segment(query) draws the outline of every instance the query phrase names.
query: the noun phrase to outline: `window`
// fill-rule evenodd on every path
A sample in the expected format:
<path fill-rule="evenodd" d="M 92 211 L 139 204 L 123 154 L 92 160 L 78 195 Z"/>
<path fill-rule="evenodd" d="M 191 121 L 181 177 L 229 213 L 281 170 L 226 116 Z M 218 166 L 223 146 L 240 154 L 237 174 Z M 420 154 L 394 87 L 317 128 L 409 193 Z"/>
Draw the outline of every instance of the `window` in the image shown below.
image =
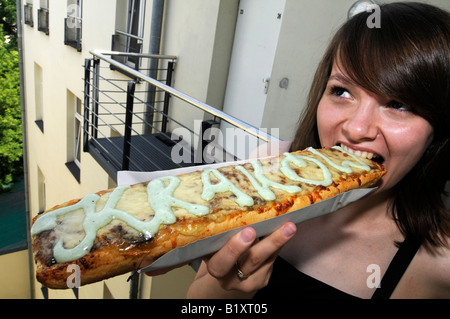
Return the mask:
<path fill-rule="evenodd" d="M 74 47 L 77 51 L 81 52 L 82 27 L 82 0 L 67 0 L 67 18 L 65 18 L 65 37 L 64 44 Z"/>
<path fill-rule="evenodd" d="M 145 0 L 128 0 L 127 21 L 127 33 L 132 36 L 127 37 L 126 42 L 126 52 L 137 53 L 141 53 L 142 41 L 143 34 L 144 14 Z M 126 63 L 132 67 L 136 69 L 139 67 L 139 58 L 135 57 L 128 57 Z"/>
<path fill-rule="evenodd" d="M 38 10 L 38 30 L 43 32 L 48 35 L 49 33 L 49 11 L 48 0 L 40 0 L 40 7 Z"/>
<path fill-rule="evenodd" d="M 38 181 L 38 212 L 41 213 L 45 211 L 46 209 L 46 202 L 45 183 L 45 179 L 44 175 L 39 167 L 37 167 Z"/>
<path fill-rule="evenodd" d="M 75 103 L 76 105 L 75 110 L 74 123 L 75 135 L 74 160 L 75 164 L 80 168 L 81 164 L 81 157 L 82 125 L 83 121 L 81 100 L 78 98 L 76 98 Z"/>
<path fill-rule="evenodd" d="M 141 43 L 143 35 L 144 14 L 144 10 L 145 0 L 129 0 L 128 4 L 127 17 L 127 33 L 136 37 L 128 37 L 127 46 L 127 52 L 132 52 L 139 53 L 140 51 Z"/>
<path fill-rule="evenodd" d="M 24 5 L 24 23 L 32 27 L 34 26 L 33 17 L 33 4 L 28 2 Z"/>
<path fill-rule="evenodd" d="M 82 137 L 83 132 L 82 127 L 83 123 L 82 106 L 81 100 L 77 97 L 71 92 L 67 90 L 67 159 L 66 166 L 79 183 L 80 181 L 81 158 L 82 144 Z"/>
<path fill-rule="evenodd" d="M 39 65 L 35 63 L 34 68 L 35 93 L 35 122 L 41 131 L 44 132 L 43 117 L 43 80 L 42 69 Z"/>
<path fill-rule="evenodd" d="M 135 53 L 141 53 L 143 37 L 144 20 L 145 0 L 128 0 L 126 8 L 122 6 L 122 4 L 118 2 L 118 6 L 117 8 L 118 12 L 125 11 L 127 15 L 118 16 L 116 23 L 118 29 L 113 37 L 113 45 L 112 50 L 115 51 Z M 139 69 L 139 63 L 140 59 L 137 57 L 125 57 L 119 62 L 121 62 L 135 69 Z"/>

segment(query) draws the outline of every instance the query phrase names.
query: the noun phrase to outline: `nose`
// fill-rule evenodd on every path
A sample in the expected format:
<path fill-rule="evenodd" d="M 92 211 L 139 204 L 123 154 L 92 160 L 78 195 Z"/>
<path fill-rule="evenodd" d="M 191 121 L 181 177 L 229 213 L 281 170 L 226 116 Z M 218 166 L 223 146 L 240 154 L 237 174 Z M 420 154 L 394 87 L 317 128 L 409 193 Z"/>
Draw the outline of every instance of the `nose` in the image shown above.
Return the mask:
<path fill-rule="evenodd" d="M 351 112 L 349 112 L 347 118 L 346 118 L 342 127 L 344 136 L 350 141 L 355 143 L 360 142 L 373 140 L 378 136 L 379 130 L 377 115 L 377 105 L 374 101 L 370 101 L 365 103 L 360 103 L 353 108 Z"/>

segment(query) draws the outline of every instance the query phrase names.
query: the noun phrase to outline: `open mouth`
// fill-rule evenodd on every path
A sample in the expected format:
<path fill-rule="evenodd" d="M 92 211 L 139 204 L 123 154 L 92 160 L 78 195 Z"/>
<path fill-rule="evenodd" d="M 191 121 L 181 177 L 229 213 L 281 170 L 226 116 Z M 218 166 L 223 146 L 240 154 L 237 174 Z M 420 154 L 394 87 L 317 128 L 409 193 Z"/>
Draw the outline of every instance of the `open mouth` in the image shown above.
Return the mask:
<path fill-rule="evenodd" d="M 359 157 L 366 158 L 374 161 L 378 163 L 379 164 L 383 164 L 384 160 L 383 157 L 375 153 L 369 152 L 367 151 L 355 150 L 341 143 L 339 146 L 344 150 L 349 153 Z"/>

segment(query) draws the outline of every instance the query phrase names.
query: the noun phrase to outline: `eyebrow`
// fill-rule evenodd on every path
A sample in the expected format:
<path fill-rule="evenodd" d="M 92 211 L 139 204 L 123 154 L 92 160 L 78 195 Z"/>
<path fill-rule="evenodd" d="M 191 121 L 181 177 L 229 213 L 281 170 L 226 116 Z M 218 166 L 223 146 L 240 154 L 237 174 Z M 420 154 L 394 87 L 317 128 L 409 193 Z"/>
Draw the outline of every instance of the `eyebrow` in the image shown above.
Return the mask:
<path fill-rule="evenodd" d="M 349 78 L 340 73 L 336 73 L 338 74 L 334 74 L 330 75 L 329 80 L 335 80 L 340 82 L 346 85 L 355 85 L 355 83 Z"/>

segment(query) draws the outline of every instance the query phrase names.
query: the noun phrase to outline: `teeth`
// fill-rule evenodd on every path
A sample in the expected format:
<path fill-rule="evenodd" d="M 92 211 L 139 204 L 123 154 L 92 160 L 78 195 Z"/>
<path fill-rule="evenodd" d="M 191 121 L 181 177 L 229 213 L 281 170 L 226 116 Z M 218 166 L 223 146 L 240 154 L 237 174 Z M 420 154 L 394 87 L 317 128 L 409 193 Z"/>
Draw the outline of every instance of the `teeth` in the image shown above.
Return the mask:
<path fill-rule="evenodd" d="M 355 150 L 354 150 L 350 148 L 345 145 L 341 144 L 341 148 L 345 150 L 347 152 L 356 156 L 364 158 L 371 159 L 377 157 L 377 155 L 373 153 L 365 151 Z"/>

